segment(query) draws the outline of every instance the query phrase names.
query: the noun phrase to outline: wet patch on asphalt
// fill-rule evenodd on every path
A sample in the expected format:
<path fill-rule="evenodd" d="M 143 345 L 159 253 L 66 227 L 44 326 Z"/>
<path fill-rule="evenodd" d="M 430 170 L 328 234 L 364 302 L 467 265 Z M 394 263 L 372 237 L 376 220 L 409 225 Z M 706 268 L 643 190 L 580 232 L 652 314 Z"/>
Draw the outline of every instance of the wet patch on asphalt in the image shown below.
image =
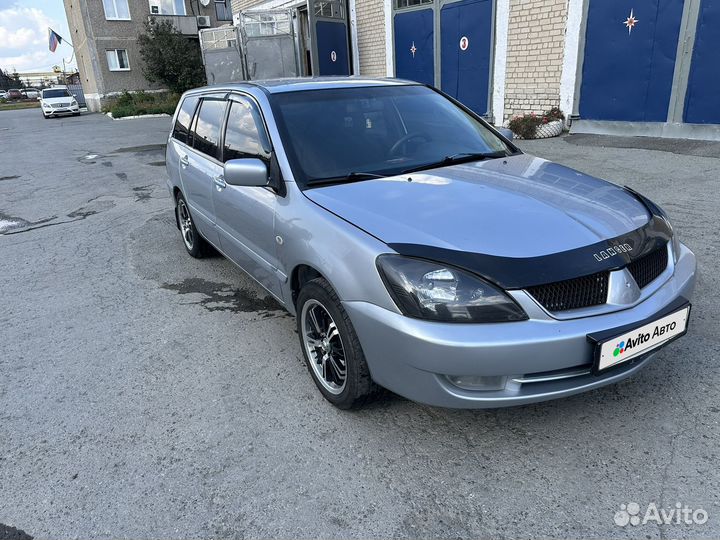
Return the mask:
<path fill-rule="evenodd" d="M 87 154 L 78 158 L 77 157 L 77 161 L 81 163 L 86 165 L 95 164 L 97 159 L 101 157 L 104 157 L 97 154 Z"/>
<path fill-rule="evenodd" d="M 113 165 L 114 164 L 110 161 L 105 161 L 101 162 L 101 164 L 106 167 L 112 167 Z"/>
<path fill-rule="evenodd" d="M 128 178 L 127 174 L 123 172 L 114 174 L 121 180 L 126 181 Z"/>
<path fill-rule="evenodd" d="M 17 179 L 21 177 L 18 175 L 9 175 L 7 176 L 0 176 L 0 181 L 11 180 Z"/>
<path fill-rule="evenodd" d="M 154 144 L 152 145 L 147 145 L 130 147 L 120 148 L 115 150 L 114 152 L 119 153 L 141 153 L 150 152 L 165 151 L 166 144 Z"/>
<path fill-rule="evenodd" d="M 111 201 L 96 201 L 92 199 L 85 205 L 65 215 L 69 219 L 58 221 L 54 221 L 59 217 L 56 215 L 36 221 L 31 221 L 18 217 L 8 215 L 0 212 L 0 235 L 9 235 L 18 234 L 33 230 L 82 220 L 114 207 L 115 203 Z"/>
<path fill-rule="evenodd" d="M 150 185 L 140 186 L 132 188 L 132 190 L 135 194 L 136 198 L 136 202 L 145 202 L 150 199 L 154 188 L 154 186 Z"/>
<path fill-rule="evenodd" d="M 90 216 L 94 215 L 98 213 L 98 211 L 94 210 L 87 210 L 79 209 L 67 214 L 67 217 L 84 219 Z"/>
<path fill-rule="evenodd" d="M 0 540 L 32 540 L 33 536 L 29 535 L 24 531 L 14 527 L 0 523 Z"/>
<path fill-rule="evenodd" d="M 13 234 L 27 230 L 36 226 L 40 226 L 49 222 L 57 218 L 57 216 L 54 216 L 36 221 L 29 221 L 25 219 L 0 212 L 0 235 L 5 234 Z"/>
<path fill-rule="evenodd" d="M 201 306 L 209 311 L 252 312 L 260 312 L 260 316 L 267 317 L 278 316 L 273 312 L 284 311 L 278 302 L 270 296 L 262 298 L 255 296 L 251 291 L 234 287 L 230 284 L 213 282 L 200 278 L 185 278 L 181 283 L 164 283 L 159 286 L 164 289 L 174 291 L 181 295 L 190 294 L 202 294 L 205 298 L 193 303 Z"/>

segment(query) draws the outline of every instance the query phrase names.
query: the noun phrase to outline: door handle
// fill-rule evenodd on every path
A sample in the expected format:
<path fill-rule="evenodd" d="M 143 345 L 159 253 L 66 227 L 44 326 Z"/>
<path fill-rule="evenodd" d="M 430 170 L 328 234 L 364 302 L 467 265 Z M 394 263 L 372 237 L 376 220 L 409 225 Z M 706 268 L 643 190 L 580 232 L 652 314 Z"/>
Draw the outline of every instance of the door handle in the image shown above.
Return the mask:
<path fill-rule="evenodd" d="M 216 187 L 218 191 L 222 191 L 227 185 L 222 174 L 221 174 L 214 177 L 214 182 Z"/>
<path fill-rule="evenodd" d="M 188 155 L 183 155 L 180 159 L 180 163 L 183 168 L 187 167 L 189 164 L 189 160 Z"/>

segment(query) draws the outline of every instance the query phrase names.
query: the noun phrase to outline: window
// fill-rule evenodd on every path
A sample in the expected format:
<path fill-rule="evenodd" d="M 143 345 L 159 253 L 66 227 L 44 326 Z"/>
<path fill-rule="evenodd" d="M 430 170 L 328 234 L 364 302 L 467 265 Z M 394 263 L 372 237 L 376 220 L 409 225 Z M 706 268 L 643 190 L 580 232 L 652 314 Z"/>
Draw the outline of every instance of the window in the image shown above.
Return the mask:
<path fill-rule="evenodd" d="M 223 159 L 227 160 L 248 157 L 257 157 L 269 159 L 270 153 L 270 145 L 259 112 L 247 99 L 232 101 L 225 135 Z"/>
<path fill-rule="evenodd" d="M 215 0 L 215 7 L 216 17 L 218 21 L 232 21 L 232 13 L 229 0 Z"/>
<path fill-rule="evenodd" d="M 129 65 L 128 58 L 127 50 L 123 49 L 111 49 L 106 51 L 108 66 L 110 71 L 129 71 L 130 69 Z"/>
<path fill-rule="evenodd" d="M 220 128 L 227 101 L 216 99 L 203 99 L 198 113 L 193 136 L 193 147 L 211 157 L 217 158 L 217 154 Z"/>
<path fill-rule="evenodd" d="M 128 6 L 128 0 L 103 0 L 105 15 L 107 20 L 129 20 L 131 19 Z"/>
<path fill-rule="evenodd" d="M 434 0 L 395 0 L 395 5 L 396 9 L 404 9 L 418 6 L 428 4 L 432 4 Z"/>
<path fill-rule="evenodd" d="M 192 121 L 199 98 L 192 96 L 185 99 L 178 113 L 172 136 L 179 141 L 190 145 L 192 142 L 189 138 L 189 132 L 191 121 Z"/>
<path fill-rule="evenodd" d="M 56 98 L 65 97 L 70 97 L 71 95 L 68 90 L 64 89 L 46 89 L 42 91 L 42 99 Z"/>
<path fill-rule="evenodd" d="M 316 0 L 313 5 L 315 16 L 320 17 L 340 19 L 344 19 L 344 7 L 342 3 L 335 1 Z"/>
<path fill-rule="evenodd" d="M 242 22 L 242 26 L 247 36 L 250 37 L 282 35 L 290 34 L 292 22 L 289 13 L 260 13 L 246 12 L 241 14 Z"/>
<path fill-rule="evenodd" d="M 186 16 L 186 11 L 184 0 L 150 0 L 150 10 L 152 15 L 173 15 Z"/>

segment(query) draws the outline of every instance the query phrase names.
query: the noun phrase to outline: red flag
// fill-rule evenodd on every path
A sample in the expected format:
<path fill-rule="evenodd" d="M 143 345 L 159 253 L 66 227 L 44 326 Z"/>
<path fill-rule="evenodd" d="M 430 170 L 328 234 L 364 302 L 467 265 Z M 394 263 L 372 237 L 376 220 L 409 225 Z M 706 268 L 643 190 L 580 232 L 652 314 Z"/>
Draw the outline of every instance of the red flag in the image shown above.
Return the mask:
<path fill-rule="evenodd" d="M 54 53 L 57 47 L 62 41 L 62 37 L 53 31 L 52 29 L 48 28 L 49 34 L 49 50 Z"/>

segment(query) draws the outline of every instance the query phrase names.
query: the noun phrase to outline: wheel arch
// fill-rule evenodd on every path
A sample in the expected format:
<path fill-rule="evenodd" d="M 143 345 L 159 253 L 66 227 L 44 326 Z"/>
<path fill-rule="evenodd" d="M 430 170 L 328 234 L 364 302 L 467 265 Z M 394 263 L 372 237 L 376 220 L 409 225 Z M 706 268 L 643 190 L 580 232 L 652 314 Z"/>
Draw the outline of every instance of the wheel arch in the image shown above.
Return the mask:
<path fill-rule="evenodd" d="M 173 193 L 173 199 L 175 202 L 174 212 L 175 218 L 176 227 L 180 230 L 180 225 L 178 213 L 177 208 L 177 203 L 178 195 L 182 195 L 182 193 L 181 189 L 177 186 L 173 186 L 172 195 Z"/>
<path fill-rule="evenodd" d="M 308 282 L 319 277 L 324 279 L 333 286 L 331 282 L 321 272 L 311 265 L 302 263 L 295 266 L 291 272 L 290 283 L 292 307 L 296 310 L 297 306 L 296 305 L 298 296 L 303 286 Z"/>

